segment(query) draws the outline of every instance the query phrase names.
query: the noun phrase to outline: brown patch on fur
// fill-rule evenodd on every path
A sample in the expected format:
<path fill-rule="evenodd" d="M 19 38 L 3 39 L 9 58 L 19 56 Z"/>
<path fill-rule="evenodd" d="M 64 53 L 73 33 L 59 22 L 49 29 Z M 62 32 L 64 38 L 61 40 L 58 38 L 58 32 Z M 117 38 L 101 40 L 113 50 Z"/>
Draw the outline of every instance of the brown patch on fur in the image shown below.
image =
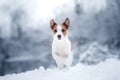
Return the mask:
<path fill-rule="evenodd" d="M 57 32 L 57 25 L 52 18 L 50 21 L 50 26 L 54 34 Z"/>
<path fill-rule="evenodd" d="M 62 24 L 61 27 L 62 25 L 62 32 L 65 37 L 67 33 L 67 29 L 66 26 Z"/>
<path fill-rule="evenodd" d="M 57 25 L 52 18 L 50 21 L 50 26 L 52 30 L 56 24 Z"/>
<path fill-rule="evenodd" d="M 64 25 L 65 25 L 68 30 L 70 22 L 69 18 L 66 18 L 63 24 Z"/>
<path fill-rule="evenodd" d="M 54 25 L 52 29 L 53 33 L 55 34 L 57 31 L 57 25 Z"/>

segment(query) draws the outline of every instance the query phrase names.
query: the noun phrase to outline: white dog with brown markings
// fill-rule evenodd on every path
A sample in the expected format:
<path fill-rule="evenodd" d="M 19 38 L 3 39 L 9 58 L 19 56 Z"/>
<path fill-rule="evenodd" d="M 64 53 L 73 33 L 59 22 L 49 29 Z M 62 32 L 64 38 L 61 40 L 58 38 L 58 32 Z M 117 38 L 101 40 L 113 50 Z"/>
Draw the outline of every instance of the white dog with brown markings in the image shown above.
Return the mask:
<path fill-rule="evenodd" d="M 70 40 L 69 41 L 67 31 L 69 27 L 70 21 L 67 17 L 64 22 L 62 23 L 64 24 L 59 25 L 55 22 L 54 21 L 52 18 L 50 21 L 50 26 L 53 32 L 53 36 L 52 49 L 52 55 L 54 59 L 55 60 L 57 65 L 59 69 L 61 69 L 65 67 L 69 68 L 71 66 L 73 58 L 72 47 Z"/>

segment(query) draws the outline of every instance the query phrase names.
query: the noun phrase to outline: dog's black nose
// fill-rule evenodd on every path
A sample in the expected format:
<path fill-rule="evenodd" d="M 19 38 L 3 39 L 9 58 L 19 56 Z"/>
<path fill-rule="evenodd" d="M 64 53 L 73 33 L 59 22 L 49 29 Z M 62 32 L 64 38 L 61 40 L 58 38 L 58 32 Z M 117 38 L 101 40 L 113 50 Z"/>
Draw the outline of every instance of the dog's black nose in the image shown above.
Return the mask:
<path fill-rule="evenodd" d="M 61 35 L 56 36 L 58 37 L 59 40 L 61 37 Z"/>

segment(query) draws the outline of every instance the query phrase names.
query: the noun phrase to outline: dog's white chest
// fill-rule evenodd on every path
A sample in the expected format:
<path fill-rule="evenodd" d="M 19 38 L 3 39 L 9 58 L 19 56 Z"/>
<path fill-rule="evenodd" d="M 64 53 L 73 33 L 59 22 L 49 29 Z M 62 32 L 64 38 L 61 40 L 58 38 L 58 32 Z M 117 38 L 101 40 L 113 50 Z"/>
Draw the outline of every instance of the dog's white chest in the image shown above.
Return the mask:
<path fill-rule="evenodd" d="M 53 49 L 58 53 L 62 53 L 66 52 L 67 44 L 63 43 L 64 42 L 60 42 L 58 43 L 53 43 Z"/>
<path fill-rule="evenodd" d="M 62 41 L 53 41 L 52 48 L 52 50 L 56 53 L 61 54 L 59 55 L 65 54 L 69 54 L 69 52 L 71 48 L 70 49 L 71 45 L 70 47 L 71 44 L 69 40 L 66 40 Z"/>

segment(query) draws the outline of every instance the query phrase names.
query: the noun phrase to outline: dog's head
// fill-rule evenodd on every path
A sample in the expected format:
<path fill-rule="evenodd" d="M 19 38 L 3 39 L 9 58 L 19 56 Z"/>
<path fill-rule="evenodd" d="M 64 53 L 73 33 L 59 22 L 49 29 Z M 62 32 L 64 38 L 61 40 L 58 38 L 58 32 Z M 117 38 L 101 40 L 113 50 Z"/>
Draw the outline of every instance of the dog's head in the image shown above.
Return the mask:
<path fill-rule="evenodd" d="M 50 26 L 53 32 L 54 36 L 55 39 L 60 40 L 64 39 L 67 35 L 67 30 L 69 27 L 70 21 L 67 17 L 64 22 L 60 25 L 59 26 L 56 22 L 55 23 L 53 19 L 50 20 Z"/>

